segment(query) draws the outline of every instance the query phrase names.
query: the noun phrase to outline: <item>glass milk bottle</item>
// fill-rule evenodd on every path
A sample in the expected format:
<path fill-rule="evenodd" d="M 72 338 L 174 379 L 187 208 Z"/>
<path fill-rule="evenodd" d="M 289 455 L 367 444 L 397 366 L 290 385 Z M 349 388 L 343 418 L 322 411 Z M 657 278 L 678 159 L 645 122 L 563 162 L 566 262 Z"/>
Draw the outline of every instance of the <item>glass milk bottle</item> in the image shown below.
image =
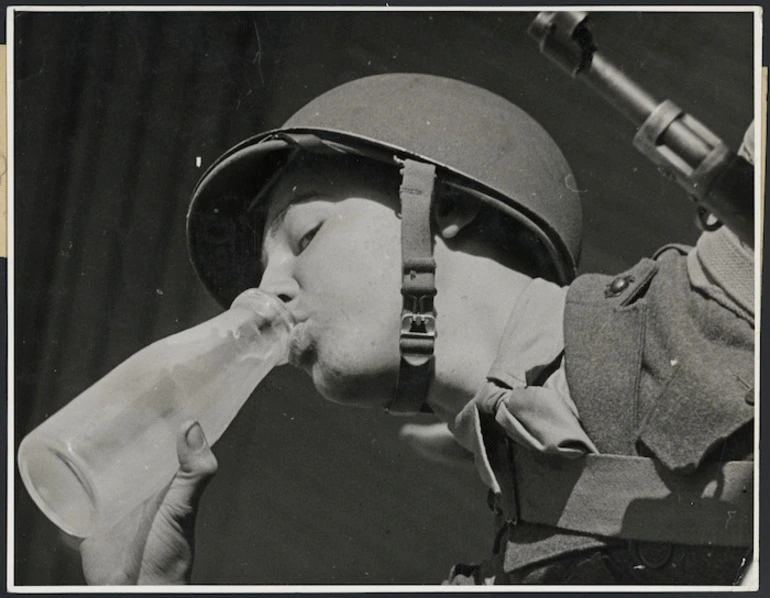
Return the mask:
<path fill-rule="evenodd" d="M 223 433 L 253 390 L 273 367 L 287 362 L 293 318 L 279 298 L 258 289 L 249 289 L 237 297 L 227 311 L 199 325 L 156 342 L 133 355 L 28 434 L 19 446 L 18 461 L 21 477 L 30 495 L 46 516 L 67 533 L 84 538 L 110 525 L 167 484 L 178 468 L 176 438 L 181 424 L 187 420 L 198 420 L 212 445 Z"/>

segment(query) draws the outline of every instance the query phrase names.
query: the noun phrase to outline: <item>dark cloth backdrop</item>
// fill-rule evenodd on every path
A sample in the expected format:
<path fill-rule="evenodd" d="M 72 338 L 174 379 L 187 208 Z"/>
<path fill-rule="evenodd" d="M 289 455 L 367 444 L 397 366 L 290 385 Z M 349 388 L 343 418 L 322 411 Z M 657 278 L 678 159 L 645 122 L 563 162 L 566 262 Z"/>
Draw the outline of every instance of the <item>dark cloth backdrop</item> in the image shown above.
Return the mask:
<path fill-rule="evenodd" d="M 454 77 L 486 87 L 521 105 L 551 132 L 573 166 L 584 202 L 583 270 L 610 272 L 621 270 L 667 241 L 693 242 L 697 236 L 688 199 L 632 148 L 633 127 L 580 83 L 572 81 L 540 55 L 525 31 L 534 14 L 507 12 L 281 12 L 219 13 L 18 13 L 14 20 L 15 62 L 15 242 L 15 440 L 23 435 L 128 356 L 154 340 L 213 316 L 219 309 L 198 284 L 186 255 L 184 226 L 188 197 L 198 177 L 217 155 L 246 136 L 278 125 L 311 98 L 335 85 L 368 74 L 411 70 Z M 266 379 L 216 447 L 221 470 L 206 493 L 201 508 L 194 582 L 209 584 L 439 583 L 454 561 L 470 561 L 490 551 L 493 531 L 484 488 L 474 476 L 421 461 L 397 441 L 396 430 L 406 420 L 325 403 L 306 380 L 281 369 Z M 671 98 L 736 147 L 753 115 L 752 18 L 750 14 L 648 13 L 595 13 L 592 18 L 600 50 L 660 98 Z M 35 585 L 83 583 L 76 550 L 35 508 L 15 475 L 15 582 Z"/>

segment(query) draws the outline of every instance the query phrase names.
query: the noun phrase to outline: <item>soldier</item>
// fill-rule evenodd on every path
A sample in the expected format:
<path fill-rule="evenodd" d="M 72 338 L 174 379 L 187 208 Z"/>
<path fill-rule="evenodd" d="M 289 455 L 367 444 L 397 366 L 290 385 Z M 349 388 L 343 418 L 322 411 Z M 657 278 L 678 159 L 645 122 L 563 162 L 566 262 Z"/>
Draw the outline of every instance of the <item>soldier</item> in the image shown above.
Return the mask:
<path fill-rule="evenodd" d="M 291 363 L 307 372 L 322 395 L 335 402 L 406 412 L 430 411 L 442 422 L 437 428 L 407 430 L 406 436 L 428 453 L 471 459 L 490 491 L 490 505 L 499 521 L 493 556 L 477 565 L 453 567 L 448 583 L 732 584 L 751 551 L 752 529 L 754 331 L 753 253 L 725 228 L 703 234 L 695 249 L 669 245 L 616 278 L 589 274 L 574 280 L 581 233 L 580 203 L 571 171 L 552 139 L 535 121 L 511 103 L 478 87 L 434 76 L 393 74 L 359 79 L 327 92 L 296 113 L 281 129 L 256 136 L 231 149 L 208 170 L 195 190 L 187 222 L 193 262 L 207 289 L 226 307 L 241 290 L 258 285 L 284 299 L 299 321 L 292 340 Z M 190 576 L 196 503 L 217 465 L 198 424 L 190 422 L 179 432 L 180 471 L 167 491 L 103 536 L 87 539 L 80 547 L 89 583 L 184 583 Z"/>

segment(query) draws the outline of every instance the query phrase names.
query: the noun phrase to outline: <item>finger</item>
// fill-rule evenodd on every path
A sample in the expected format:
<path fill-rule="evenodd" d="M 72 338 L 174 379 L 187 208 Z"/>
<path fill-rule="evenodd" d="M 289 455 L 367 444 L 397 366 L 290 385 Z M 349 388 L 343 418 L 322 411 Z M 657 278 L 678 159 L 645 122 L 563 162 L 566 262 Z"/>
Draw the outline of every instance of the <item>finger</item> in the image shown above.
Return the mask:
<path fill-rule="evenodd" d="M 138 584 L 176 583 L 189 582 L 193 558 L 195 539 L 195 525 L 200 499 L 206 486 L 216 472 L 218 465 L 199 422 L 186 422 L 180 427 L 177 437 L 177 452 L 179 467 L 159 507 L 151 529 L 143 556 Z"/>
<path fill-rule="evenodd" d="M 165 579 L 167 571 L 174 571 L 172 579 L 182 579 L 190 567 L 195 517 L 201 494 L 217 469 L 217 461 L 198 422 L 187 422 L 180 427 L 177 438 L 177 452 L 180 467 L 172 480 L 160 491 L 145 501 L 115 524 L 81 543 L 80 548 L 86 577 L 89 583 L 108 584 L 134 583 L 152 578 L 151 573 L 157 574 L 157 579 Z"/>
<path fill-rule="evenodd" d="M 219 463 L 210 448 L 204 433 L 198 422 L 186 422 L 181 426 L 177 439 L 177 451 L 180 467 L 171 484 L 165 503 L 171 501 L 183 506 L 195 507 L 205 487 L 217 471 Z"/>
<path fill-rule="evenodd" d="M 91 585 L 135 584 L 138 578 L 144 547 L 159 505 L 167 492 L 167 487 L 161 491 L 138 505 L 127 514 L 111 525 L 98 530 L 81 542 L 79 546 L 86 582 Z"/>
<path fill-rule="evenodd" d="M 177 451 L 181 469 L 189 473 L 212 476 L 216 472 L 217 466 L 216 459 L 210 449 L 209 445 L 202 428 L 198 422 L 187 422 L 181 425 L 177 440 Z"/>

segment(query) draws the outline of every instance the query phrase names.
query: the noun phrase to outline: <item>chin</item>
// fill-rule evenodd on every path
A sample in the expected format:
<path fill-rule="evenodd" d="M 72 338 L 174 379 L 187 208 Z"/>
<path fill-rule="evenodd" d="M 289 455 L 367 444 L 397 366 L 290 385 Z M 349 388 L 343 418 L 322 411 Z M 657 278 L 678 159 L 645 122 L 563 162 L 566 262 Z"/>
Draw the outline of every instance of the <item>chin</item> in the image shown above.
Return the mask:
<path fill-rule="evenodd" d="M 335 403 L 348 406 L 384 408 L 391 400 L 396 379 L 386 374 L 375 375 L 358 373 L 325 367 L 318 363 L 312 369 L 311 374 L 315 388 L 325 399 Z"/>

